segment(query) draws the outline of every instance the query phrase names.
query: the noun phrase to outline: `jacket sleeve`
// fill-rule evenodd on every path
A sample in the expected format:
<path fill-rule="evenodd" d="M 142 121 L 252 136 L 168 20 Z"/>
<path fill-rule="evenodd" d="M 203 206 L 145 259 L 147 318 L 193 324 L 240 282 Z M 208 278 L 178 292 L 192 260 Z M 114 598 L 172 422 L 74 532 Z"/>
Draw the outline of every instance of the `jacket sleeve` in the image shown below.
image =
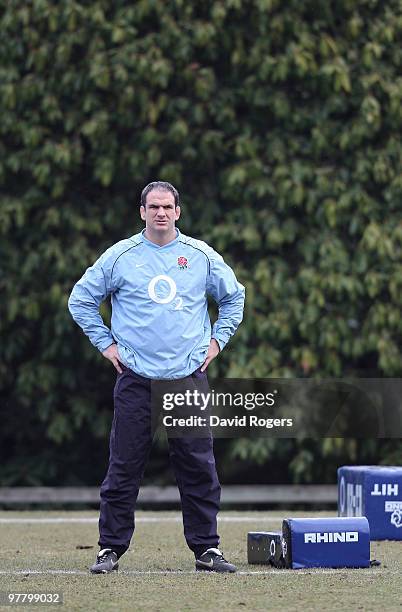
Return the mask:
<path fill-rule="evenodd" d="M 230 338 L 234 333 L 242 320 L 244 307 L 245 295 L 245 288 L 237 280 L 233 271 L 224 261 L 220 255 L 211 249 L 210 256 L 210 268 L 207 280 L 207 292 L 217 303 L 219 310 L 219 316 L 212 329 L 212 338 L 216 339 L 221 350 L 225 347 Z"/>
<path fill-rule="evenodd" d="M 112 265 L 115 258 L 111 257 L 110 250 L 108 250 L 90 267 L 86 271 L 82 277 L 74 286 L 68 301 L 68 308 L 75 322 L 80 326 L 91 342 L 101 353 L 114 342 L 111 331 L 105 324 L 99 312 L 100 305 L 106 298 L 111 293 L 115 290 L 111 279 Z"/>

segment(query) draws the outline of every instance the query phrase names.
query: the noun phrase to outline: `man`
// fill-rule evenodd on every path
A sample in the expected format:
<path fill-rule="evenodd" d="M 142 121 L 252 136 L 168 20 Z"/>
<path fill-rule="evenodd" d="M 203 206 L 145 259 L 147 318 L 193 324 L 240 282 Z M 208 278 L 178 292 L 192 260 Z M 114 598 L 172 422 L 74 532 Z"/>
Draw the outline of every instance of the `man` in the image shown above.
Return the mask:
<path fill-rule="evenodd" d="M 151 413 L 151 382 L 157 380 L 206 379 L 205 369 L 224 347 L 242 319 L 244 303 L 244 289 L 220 255 L 205 243 L 183 235 L 175 226 L 181 212 L 178 192 L 170 183 L 157 181 L 148 185 L 142 190 L 140 212 L 145 228 L 142 232 L 112 246 L 89 268 L 74 287 L 69 300 L 69 310 L 90 340 L 117 369 L 117 378 L 114 390 L 114 416 L 111 433 L 109 467 L 100 491 L 99 550 L 95 563 L 90 569 L 92 573 L 106 573 L 118 568 L 118 560 L 128 548 L 134 531 L 134 509 L 143 473 L 152 442 Z M 181 496 L 185 539 L 195 556 L 197 570 L 234 572 L 237 568 L 226 561 L 218 548 L 217 520 L 220 498 L 220 488 L 214 460 L 212 436 L 169 438 L 169 453 Z M 98 307 L 110 293 L 112 304 L 111 330 L 103 323 Z M 212 330 L 207 309 L 207 293 L 218 303 L 219 315 Z"/>

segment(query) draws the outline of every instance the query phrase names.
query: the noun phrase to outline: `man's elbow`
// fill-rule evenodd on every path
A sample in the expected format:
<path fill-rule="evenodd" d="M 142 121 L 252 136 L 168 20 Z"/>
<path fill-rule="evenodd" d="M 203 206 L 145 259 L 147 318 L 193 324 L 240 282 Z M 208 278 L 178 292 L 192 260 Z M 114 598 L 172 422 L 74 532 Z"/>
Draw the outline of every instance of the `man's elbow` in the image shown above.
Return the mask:
<path fill-rule="evenodd" d="M 74 320 L 76 315 L 79 304 L 79 300 L 78 300 L 74 289 L 73 289 L 68 299 L 67 305 L 70 313 Z"/>

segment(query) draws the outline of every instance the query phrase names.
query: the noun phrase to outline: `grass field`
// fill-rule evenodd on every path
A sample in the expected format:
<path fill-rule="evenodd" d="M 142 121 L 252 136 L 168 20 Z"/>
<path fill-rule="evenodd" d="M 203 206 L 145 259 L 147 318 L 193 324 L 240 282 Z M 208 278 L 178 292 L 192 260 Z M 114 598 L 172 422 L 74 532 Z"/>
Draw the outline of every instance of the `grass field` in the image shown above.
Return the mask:
<path fill-rule="evenodd" d="M 278 570 L 247 564 L 247 532 L 254 530 L 280 530 L 282 518 L 302 515 L 296 512 L 226 512 L 220 514 L 219 530 L 221 537 L 221 547 L 227 558 L 238 566 L 239 572 L 230 576 L 195 572 L 193 558 L 184 541 L 180 514 L 176 512 L 139 512 L 135 537 L 131 548 L 121 560 L 119 572 L 108 575 L 89 575 L 87 567 L 93 563 L 97 549 L 97 514 L 93 512 L 30 512 L 2 511 L 0 515 L 0 591 L 27 592 L 63 592 L 64 606 L 36 606 L 34 608 L 95 611 L 121 611 L 252 610 L 281 610 L 285 612 L 295 610 L 351 610 L 375 611 L 402 610 L 402 542 L 373 542 L 371 556 L 382 562 L 382 567 L 356 570 Z M 303 516 L 321 515 L 303 512 Z M 28 610 L 29 605 L 17 609 Z M 0 606 L 3 611 L 11 608 Z"/>

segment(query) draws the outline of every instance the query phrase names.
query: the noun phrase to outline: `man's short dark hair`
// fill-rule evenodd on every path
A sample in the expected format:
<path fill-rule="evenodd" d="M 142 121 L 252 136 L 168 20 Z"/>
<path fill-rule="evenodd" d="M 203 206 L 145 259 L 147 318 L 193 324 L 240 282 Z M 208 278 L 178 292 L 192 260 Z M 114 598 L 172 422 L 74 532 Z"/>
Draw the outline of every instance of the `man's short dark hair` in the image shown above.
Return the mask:
<path fill-rule="evenodd" d="M 154 181 L 145 186 L 141 194 L 141 205 L 145 207 L 146 205 L 146 198 L 149 193 L 154 190 L 163 190 L 171 192 L 173 194 L 175 202 L 175 207 L 180 206 L 180 202 L 179 193 L 173 185 L 168 182 L 160 181 Z"/>

